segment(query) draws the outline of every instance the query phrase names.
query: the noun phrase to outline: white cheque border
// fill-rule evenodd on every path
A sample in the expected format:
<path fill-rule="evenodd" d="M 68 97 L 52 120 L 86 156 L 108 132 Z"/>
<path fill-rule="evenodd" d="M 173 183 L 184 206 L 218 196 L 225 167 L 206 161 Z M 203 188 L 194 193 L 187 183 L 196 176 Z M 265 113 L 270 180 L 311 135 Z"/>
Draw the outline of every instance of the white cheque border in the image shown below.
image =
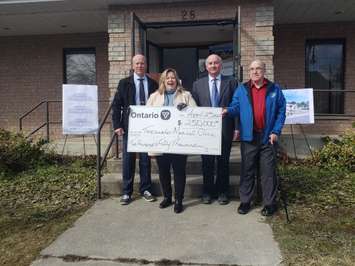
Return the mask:
<path fill-rule="evenodd" d="M 180 111 L 175 107 L 158 107 L 136 106 L 130 106 L 128 137 L 128 144 L 127 148 L 128 152 L 170 153 L 181 154 L 196 154 L 217 155 L 221 155 L 222 127 L 222 123 L 221 108 L 201 107 L 188 107 Z"/>

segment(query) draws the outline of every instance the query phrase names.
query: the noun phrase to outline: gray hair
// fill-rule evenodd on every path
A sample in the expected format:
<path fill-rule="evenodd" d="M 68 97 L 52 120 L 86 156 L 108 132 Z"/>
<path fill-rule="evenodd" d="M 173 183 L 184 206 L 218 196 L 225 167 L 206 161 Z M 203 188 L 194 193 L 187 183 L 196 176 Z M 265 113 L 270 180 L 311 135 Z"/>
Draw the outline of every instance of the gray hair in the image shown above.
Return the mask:
<path fill-rule="evenodd" d="M 207 65 L 207 63 L 210 58 L 210 57 L 215 56 L 216 56 L 219 62 L 221 63 L 222 62 L 222 58 L 218 55 L 216 54 L 212 54 L 208 56 L 205 61 L 205 65 Z"/>
<path fill-rule="evenodd" d="M 254 63 L 257 63 L 261 65 L 264 71 L 265 69 L 266 71 L 266 64 L 260 60 L 258 59 L 253 60 L 250 64 L 249 67 Z"/>

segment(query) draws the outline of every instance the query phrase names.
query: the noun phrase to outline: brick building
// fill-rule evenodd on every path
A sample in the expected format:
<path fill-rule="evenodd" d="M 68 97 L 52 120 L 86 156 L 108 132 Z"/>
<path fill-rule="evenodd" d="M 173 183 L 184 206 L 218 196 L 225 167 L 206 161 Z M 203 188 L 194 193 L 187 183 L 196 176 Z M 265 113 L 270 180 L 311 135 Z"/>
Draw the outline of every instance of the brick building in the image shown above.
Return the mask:
<path fill-rule="evenodd" d="M 247 65 L 253 58 L 260 58 L 267 63 L 267 77 L 288 88 L 300 88 L 311 87 L 324 92 L 315 92 L 315 105 L 316 117 L 315 124 L 304 127 L 308 134 L 340 134 L 354 123 L 355 97 L 351 84 L 355 83 L 355 59 L 355 6 L 348 1 L 314 0 L 310 1 L 274 0 L 222 0 L 218 1 L 150 0 L 75 0 L 70 1 L 54 0 L 42 1 L 30 0 L 0 1 L 0 86 L 1 98 L 0 127 L 18 131 L 18 117 L 42 101 L 52 100 L 61 101 L 63 83 L 95 83 L 99 86 L 100 112 L 101 116 L 115 91 L 118 81 L 129 74 L 132 54 L 145 53 L 148 59 L 149 73 L 160 73 L 165 67 L 172 66 L 178 70 L 185 87 L 190 88 L 193 80 L 204 75 L 203 60 L 211 52 L 219 53 L 224 58 L 224 70 L 226 74 L 233 74 L 240 79 L 247 80 Z M 49 107 L 52 135 L 60 136 L 61 127 L 59 122 L 61 118 L 61 102 L 52 102 Z M 44 106 L 41 106 L 24 121 L 25 130 L 30 130 L 44 122 Z"/>

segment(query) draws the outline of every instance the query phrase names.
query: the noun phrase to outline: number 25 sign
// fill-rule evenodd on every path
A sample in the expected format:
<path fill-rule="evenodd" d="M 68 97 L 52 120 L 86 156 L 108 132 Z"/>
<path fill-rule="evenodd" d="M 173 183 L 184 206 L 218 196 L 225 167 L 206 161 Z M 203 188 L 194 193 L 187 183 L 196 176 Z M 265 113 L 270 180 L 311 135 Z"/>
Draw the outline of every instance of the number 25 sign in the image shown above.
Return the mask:
<path fill-rule="evenodd" d="M 185 20 L 194 20 L 196 19 L 196 15 L 195 10 L 182 10 L 181 13 L 182 19 Z"/>

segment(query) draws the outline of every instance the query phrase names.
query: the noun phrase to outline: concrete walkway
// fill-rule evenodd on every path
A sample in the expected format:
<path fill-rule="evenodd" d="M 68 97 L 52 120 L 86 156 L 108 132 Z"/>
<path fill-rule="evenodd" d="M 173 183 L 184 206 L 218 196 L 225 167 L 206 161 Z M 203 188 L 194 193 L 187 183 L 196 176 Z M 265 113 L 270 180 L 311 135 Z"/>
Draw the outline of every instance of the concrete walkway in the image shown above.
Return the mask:
<path fill-rule="evenodd" d="M 120 206 L 118 197 L 104 200 L 98 202 L 90 209 L 69 229 L 48 247 L 41 252 L 41 257 L 30 265 L 35 266 L 85 266 L 157 265 L 278 265 L 281 261 L 281 255 L 278 244 L 274 241 L 271 228 L 259 213 L 260 209 L 253 209 L 247 216 L 238 215 L 236 211 L 239 202 L 233 201 L 229 205 L 221 206 L 215 201 L 210 205 L 201 204 L 199 199 L 185 199 L 185 211 L 180 214 L 175 214 L 172 207 L 163 210 L 158 207 L 160 199 L 152 203 L 137 199 L 127 206 Z"/>

